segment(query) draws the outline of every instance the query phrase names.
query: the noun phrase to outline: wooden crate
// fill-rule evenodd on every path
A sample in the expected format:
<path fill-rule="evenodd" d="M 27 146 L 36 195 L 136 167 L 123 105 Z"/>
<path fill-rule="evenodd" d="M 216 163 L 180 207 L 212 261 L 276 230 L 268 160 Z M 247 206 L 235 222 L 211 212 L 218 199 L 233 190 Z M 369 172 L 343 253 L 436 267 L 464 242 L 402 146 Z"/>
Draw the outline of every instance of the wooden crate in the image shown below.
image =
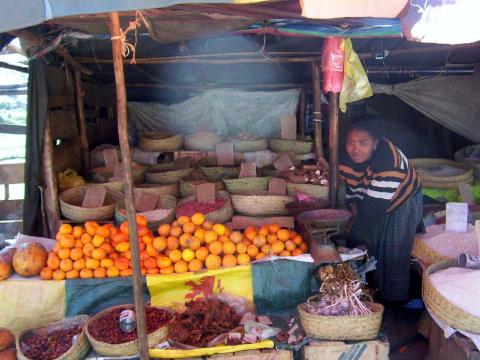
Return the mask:
<path fill-rule="evenodd" d="M 303 360 L 356 360 L 389 360 L 389 345 L 388 341 L 376 340 L 351 343 L 346 343 L 342 341 L 312 341 L 308 346 L 304 346 L 301 350 L 299 359 Z"/>
<path fill-rule="evenodd" d="M 286 350 L 273 350 L 266 349 L 262 350 L 251 350 L 243 351 L 232 353 L 212 355 L 213 356 L 195 357 L 183 358 L 183 360 L 293 360 L 293 355 L 292 351 Z"/>

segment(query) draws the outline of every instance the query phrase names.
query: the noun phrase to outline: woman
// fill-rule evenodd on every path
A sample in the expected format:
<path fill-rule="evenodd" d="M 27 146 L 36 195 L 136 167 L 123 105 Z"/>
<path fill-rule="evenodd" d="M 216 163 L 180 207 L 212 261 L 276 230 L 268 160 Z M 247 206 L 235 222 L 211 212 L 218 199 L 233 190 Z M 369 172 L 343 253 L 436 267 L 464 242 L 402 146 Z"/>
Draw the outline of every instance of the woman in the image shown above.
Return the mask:
<path fill-rule="evenodd" d="M 347 202 L 352 213 L 352 218 L 348 226 L 350 246 L 357 246 L 366 243 L 369 253 L 378 260 L 375 281 L 383 298 L 390 301 L 406 301 L 409 296 L 410 257 L 416 229 L 421 220 L 422 212 L 422 196 L 420 183 L 414 170 L 403 153 L 383 136 L 381 123 L 374 119 L 363 118 L 352 122 L 347 134 L 345 149 L 346 153 L 340 161 L 340 174 L 346 182 L 346 192 Z"/>

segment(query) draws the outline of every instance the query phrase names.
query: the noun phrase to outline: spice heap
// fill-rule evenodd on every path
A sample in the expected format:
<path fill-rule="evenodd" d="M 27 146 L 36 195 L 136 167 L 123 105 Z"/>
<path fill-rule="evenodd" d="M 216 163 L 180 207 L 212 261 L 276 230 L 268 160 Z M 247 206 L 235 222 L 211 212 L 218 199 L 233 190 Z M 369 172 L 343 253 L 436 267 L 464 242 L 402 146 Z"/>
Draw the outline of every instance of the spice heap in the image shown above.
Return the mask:
<path fill-rule="evenodd" d="M 188 216 L 190 217 L 196 213 L 199 212 L 203 214 L 209 214 L 218 210 L 222 208 L 226 204 L 227 198 L 217 197 L 214 203 L 201 203 L 196 200 L 192 200 L 181 204 L 177 207 L 176 212 L 177 216 Z"/>
<path fill-rule="evenodd" d="M 293 183 L 302 183 L 318 185 L 328 185 L 328 177 L 329 179 L 328 169 L 318 165 L 302 165 L 300 169 L 294 168 L 290 169 L 286 175 L 289 181 Z"/>

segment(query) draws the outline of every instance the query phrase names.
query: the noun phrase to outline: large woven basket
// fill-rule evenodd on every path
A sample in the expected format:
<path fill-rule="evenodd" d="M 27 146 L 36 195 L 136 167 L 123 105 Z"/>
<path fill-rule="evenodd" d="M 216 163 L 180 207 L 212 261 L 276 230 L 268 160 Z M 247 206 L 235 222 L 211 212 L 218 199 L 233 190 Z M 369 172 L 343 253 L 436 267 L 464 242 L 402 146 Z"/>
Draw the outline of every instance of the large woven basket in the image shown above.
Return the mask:
<path fill-rule="evenodd" d="M 233 143 L 233 146 L 234 152 L 242 152 L 240 153 L 249 152 L 253 152 L 268 149 L 268 140 L 263 138 L 262 139 L 252 140 L 240 140 L 233 138 L 228 138 L 227 141 Z"/>
<path fill-rule="evenodd" d="M 147 169 L 147 167 L 139 164 L 137 163 L 132 163 L 131 168 L 132 170 L 132 174 L 134 183 L 140 183 L 144 181 L 145 176 L 145 172 Z M 96 167 L 98 168 L 91 169 L 92 176 L 95 177 L 101 176 L 102 177 L 106 180 L 110 179 L 114 174 L 114 170 L 104 167 Z"/>
<path fill-rule="evenodd" d="M 216 193 L 216 197 L 223 197 L 227 199 L 225 205 L 219 209 L 213 212 L 204 215 L 207 220 L 214 223 L 226 223 L 230 221 L 234 213 L 230 196 L 226 191 L 220 191 Z M 177 205 L 177 210 L 182 204 L 196 199 L 196 195 L 185 198 L 179 201 Z"/>
<path fill-rule="evenodd" d="M 258 177 L 254 178 L 229 179 L 224 179 L 223 181 L 227 190 L 231 194 L 241 194 L 246 192 L 257 191 L 268 191 L 269 185 L 270 177 Z"/>
<path fill-rule="evenodd" d="M 202 151 L 212 151 L 216 149 L 216 145 L 222 141 L 222 138 L 214 133 L 203 131 L 190 135 L 186 135 L 184 139 L 184 145 L 187 150 Z"/>
<path fill-rule="evenodd" d="M 276 152 L 286 152 L 293 151 L 296 155 L 306 154 L 312 152 L 313 146 L 313 141 L 294 140 L 270 139 L 269 142 L 270 149 Z"/>
<path fill-rule="evenodd" d="M 309 184 L 305 184 L 287 183 L 287 193 L 291 196 L 295 196 L 298 191 L 305 193 L 315 198 L 320 198 L 325 199 L 329 197 L 329 188 L 328 186 Z"/>
<path fill-rule="evenodd" d="M 190 175 L 193 171 L 193 168 L 174 170 L 173 168 L 173 164 L 162 164 L 160 165 L 154 166 L 148 169 L 145 174 L 145 178 L 146 182 L 150 183 L 159 184 L 168 184 L 177 183 L 183 178 Z"/>
<path fill-rule="evenodd" d="M 17 359 L 22 360 L 32 360 L 23 354 L 20 348 L 20 341 L 24 335 L 30 332 L 38 332 L 50 330 L 59 330 L 71 325 L 79 324 L 84 324 L 83 330 L 82 331 L 75 342 L 69 350 L 54 360 L 79 360 L 84 358 L 90 349 L 90 345 L 86 335 L 86 324 L 89 317 L 86 315 L 80 315 L 71 318 L 67 318 L 44 327 L 31 330 L 23 331 L 20 335 L 16 337 L 16 341 Z"/>
<path fill-rule="evenodd" d="M 479 144 L 473 145 L 465 147 L 457 151 L 454 155 L 454 159 L 457 161 L 468 164 L 473 167 L 474 171 L 474 176 L 475 180 L 480 180 L 480 159 L 476 160 L 475 158 L 471 157 L 474 153 L 477 157 L 477 154 L 480 154 L 480 146 Z"/>
<path fill-rule="evenodd" d="M 123 192 L 124 190 L 124 183 L 121 181 L 108 181 L 110 182 L 100 183 L 88 183 L 85 185 L 90 186 L 102 186 L 115 191 L 119 192 Z"/>
<path fill-rule="evenodd" d="M 424 265 L 428 266 L 435 263 L 444 261 L 453 260 L 439 253 L 434 250 L 419 238 L 415 238 L 412 251 L 412 256 L 421 261 Z"/>
<path fill-rule="evenodd" d="M 151 151 L 160 151 L 167 152 L 174 151 L 180 149 L 183 145 L 183 135 L 179 134 L 176 135 L 163 132 L 148 132 L 142 134 L 139 139 L 139 146 L 142 150 Z"/>
<path fill-rule="evenodd" d="M 300 317 L 301 324 L 307 335 L 313 338 L 328 340 L 367 340 L 376 338 L 378 334 L 381 325 L 384 308 L 381 304 L 369 302 L 364 302 L 372 311 L 370 315 L 350 316 L 323 316 L 306 312 L 306 304 L 304 303 L 297 306 Z"/>
<path fill-rule="evenodd" d="M 112 218 L 117 204 L 124 196 L 122 193 L 108 189 L 103 206 L 96 208 L 85 208 L 81 207 L 85 194 L 87 190 L 87 186 L 81 186 L 65 190 L 59 195 L 60 209 L 64 217 L 73 221 L 80 222 L 84 222 L 90 220 L 107 220 Z"/>
<path fill-rule="evenodd" d="M 207 179 L 212 182 L 221 181 L 228 178 L 235 178 L 239 176 L 240 171 L 240 167 L 224 167 L 220 166 L 212 167 L 208 167 L 200 166 L 200 169 Z"/>
<path fill-rule="evenodd" d="M 430 279 L 430 275 L 440 270 L 441 270 L 456 266 L 456 260 L 450 260 L 431 265 L 423 272 L 422 291 L 423 299 L 426 305 L 438 318 L 442 320 L 450 326 L 458 330 L 463 330 L 474 333 L 480 334 L 480 318 L 466 312 L 449 301 L 435 289 Z"/>
<path fill-rule="evenodd" d="M 137 355 L 139 351 L 137 339 L 129 342 L 118 344 L 110 344 L 96 340 L 89 332 L 89 326 L 98 318 L 110 310 L 117 308 L 134 309 L 133 305 L 119 305 L 104 310 L 93 317 L 87 322 L 86 329 L 86 335 L 92 347 L 99 355 L 115 357 L 128 356 L 132 356 Z M 164 340 L 168 335 L 168 326 L 162 326 L 157 330 L 147 335 L 149 348 L 152 348 Z"/>
<path fill-rule="evenodd" d="M 450 188 L 457 188 L 460 184 L 473 182 L 473 168 L 468 164 L 458 162 L 446 159 L 435 159 L 419 158 L 417 159 L 411 159 L 410 162 L 417 171 L 417 173 L 421 181 L 423 186 L 433 188 L 447 189 Z M 442 166 L 446 166 L 458 169 L 460 173 L 455 175 L 441 176 L 431 174 L 427 169 L 432 168 L 440 167 Z"/>
<path fill-rule="evenodd" d="M 166 185 L 156 184 L 140 183 L 142 184 L 136 184 L 133 190 L 135 195 L 139 193 L 140 191 L 155 194 L 159 196 L 170 195 L 175 197 L 179 197 L 179 188 L 177 183 L 167 184 Z"/>
<path fill-rule="evenodd" d="M 197 194 L 197 185 L 205 183 L 209 181 L 201 180 L 181 180 L 179 184 L 180 192 L 180 196 L 183 198 L 189 197 Z M 214 181 L 215 187 L 215 191 L 217 192 L 225 189 L 224 185 L 222 181 L 216 181 L 215 183 Z"/>
<path fill-rule="evenodd" d="M 162 195 L 157 199 L 156 209 L 168 209 L 170 210 L 166 216 L 162 218 L 155 221 L 149 221 L 148 226 L 151 230 L 155 230 L 162 224 L 168 224 L 172 222 L 175 218 L 175 210 L 177 201 L 176 201 L 175 197 L 168 195 Z M 115 220 L 118 225 L 127 220 L 126 214 L 122 214 L 119 209 L 125 209 L 125 200 L 121 200 L 117 205 L 115 212 Z"/>
<path fill-rule="evenodd" d="M 265 216 L 288 215 L 290 211 L 286 208 L 286 204 L 294 201 L 294 197 L 289 196 L 266 194 L 247 194 L 237 194 L 231 195 L 233 207 L 237 214 L 249 216 Z"/>

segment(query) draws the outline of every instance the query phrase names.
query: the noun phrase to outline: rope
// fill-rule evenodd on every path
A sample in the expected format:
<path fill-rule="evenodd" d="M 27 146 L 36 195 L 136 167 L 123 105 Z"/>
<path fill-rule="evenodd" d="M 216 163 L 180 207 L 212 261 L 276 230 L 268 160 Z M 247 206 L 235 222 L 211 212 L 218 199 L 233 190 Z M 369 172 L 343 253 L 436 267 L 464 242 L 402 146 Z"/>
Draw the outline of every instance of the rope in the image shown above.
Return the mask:
<path fill-rule="evenodd" d="M 137 10 L 135 16 L 135 21 L 131 21 L 125 31 L 120 28 L 120 35 L 113 36 L 109 39 L 114 40 L 121 40 L 121 51 L 123 58 L 127 58 L 131 53 L 132 57 L 131 64 L 135 64 L 137 40 L 137 30 L 139 26 L 140 26 L 142 22 L 146 25 L 147 23 L 141 12 Z M 130 43 L 127 39 L 127 35 L 130 31 L 134 31 L 135 39 L 134 44 Z"/>

